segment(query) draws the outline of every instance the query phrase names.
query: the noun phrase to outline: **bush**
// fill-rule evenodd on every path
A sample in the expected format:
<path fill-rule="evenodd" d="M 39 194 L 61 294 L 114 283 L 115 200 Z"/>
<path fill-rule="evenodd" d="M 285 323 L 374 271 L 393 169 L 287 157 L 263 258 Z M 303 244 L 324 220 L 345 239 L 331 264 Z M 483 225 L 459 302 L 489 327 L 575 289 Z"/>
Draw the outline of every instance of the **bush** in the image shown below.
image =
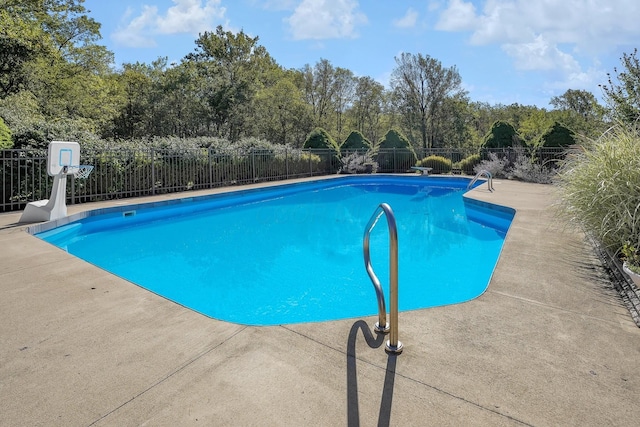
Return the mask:
<path fill-rule="evenodd" d="M 375 173 L 378 168 L 378 164 L 374 160 L 370 151 L 363 153 L 355 152 L 346 156 L 341 159 L 342 165 L 341 172 L 344 173 L 354 174 L 363 173 Z"/>
<path fill-rule="evenodd" d="M 372 144 L 363 136 L 361 132 L 357 131 L 352 131 L 342 144 L 340 147 L 340 150 L 368 150 L 372 148 Z"/>
<path fill-rule="evenodd" d="M 495 121 L 490 130 L 485 136 L 483 146 L 486 148 L 503 148 L 516 146 L 520 144 L 520 139 L 514 127 L 510 123 L 502 121 Z"/>
<path fill-rule="evenodd" d="M 452 161 L 444 157 L 435 155 L 431 155 L 417 162 L 417 166 L 426 167 L 432 168 L 432 173 L 449 173 L 452 168 Z"/>
<path fill-rule="evenodd" d="M 507 158 L 500 158 L 496 153 L 488 152 L 489 160 L 484 160 L 478 164 L 474 168 L 474 174 L 476 174 L 483 170 L 487 171 L 495 178 L 508 178 L 508 172 L 509 162 Z"/>
<path fill-rule="evenodd" d="M 458 165 L 463 172 L 468 175 L 475 175 L 474 167 L 480 163 L 481 159 L 479 154 L 473 154 L 461 160 Z"/>
<path fill-rule="evenodd" d="M 339 152 L 339 148 L 337 144 L 327 131 L 322 128 L 315 128 L 309 135 L 306 140 L 303 147 L 310 149 L 328 149 L 336 152 L 337 153 Z"/>
<path fill-rule="evenodd" d="M 554 122 L 552 126 L 541 136 L 539 146 L 544 147 L 568 147 L 575 144 L 575 135 L 573 131 L 558 122 Z"/>
<path fill-rule="evenodd" d="M 376 159 L 381 170 L 386 172 L 407 171 L 411 166 L 416 165 L 417 157 L 410 142 L 405 136 L 395 129 L 390 129 L 379 142 L 378 147 L 378 153 Z"/>
<path fill-rule="evenodd" d="M 619 125 L 606 132 L 596 141 L 586 141 L 582 150 L 568 154 L 559 174 L 558 179 L 562 197 L 560 207 L 571 222 L 578 225 L 595 237 L 607 248 L 618 251 L 627 243 L 640 248 L 640 181 L 640 132 L 635 126 Z"/>
<path fill-rule="evenodd" d="M 554 171 L 547 167 L 534 161 L 535 160 L 521 154 L 521 156 L 519 156 L 511 169 L 509 176 L 512 178 L 526 182 L 529 182 L 545 184 L 550 184 L 554 175 Z"/>

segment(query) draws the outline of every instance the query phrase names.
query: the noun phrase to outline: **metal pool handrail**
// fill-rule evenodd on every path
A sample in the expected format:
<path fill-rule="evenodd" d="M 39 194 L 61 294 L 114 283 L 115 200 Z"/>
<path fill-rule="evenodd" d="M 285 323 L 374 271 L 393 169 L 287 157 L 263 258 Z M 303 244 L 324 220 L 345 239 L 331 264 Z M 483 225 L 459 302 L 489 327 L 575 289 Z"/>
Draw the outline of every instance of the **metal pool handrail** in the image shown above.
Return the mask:
<path fill-rule="evenodd" d="M 386 333 L 390 331 L 390 338 L 387 342 L 385 347 L 386 351 L 397 354 L 402 353 L 403 345 L 398 339 L 398 243 L 396 222 L 395 217 L 391 208 L 387 203 L 381 203 L 374 212 L 365 228 L 363 243 L 365 268 L 374 286 L 378 303 L 378 321 L 375 325 L 376 332 Z M 371 264 L 370 255 L 370 233 L 377 223 L 379 219 L 384 213 L 386 215 L 389 232 L 389 261 L 390 269 L 389 273 L 390 283 L 390 322 L 386 322 L 386 311 L 384 295 L 380 282 L 375 273 Z"/>
<path fill-rule="evenodd" d="M 492 181 L 492 176 L 490 172 L 486 170 L 482 170 L 477 173 L 469 184 L 467 188 L 467 189 L 471 189 L 473 185 L 482 175 L 486 176 L 488 181 L 487 182 L 488 188 L 490 192 L 494 192 L 494 189 Z"/>

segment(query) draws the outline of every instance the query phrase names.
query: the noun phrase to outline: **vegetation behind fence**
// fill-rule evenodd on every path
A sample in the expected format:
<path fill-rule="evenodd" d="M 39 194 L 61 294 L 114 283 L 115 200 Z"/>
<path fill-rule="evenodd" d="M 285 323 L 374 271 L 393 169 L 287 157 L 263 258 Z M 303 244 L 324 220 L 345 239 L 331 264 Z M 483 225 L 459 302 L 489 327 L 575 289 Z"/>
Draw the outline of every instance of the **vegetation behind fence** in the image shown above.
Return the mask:
<path fill-rule="evenodd" d="M 367 152 L 343 152 L 339 158 L 334 151 L 316 149 L 302 150 L 298 149 L 234 151 L 205 148 L 151 148 L 147 149 L 83 149 L 80 163 L 94 166 L 93 172 L 85 179 L 78 179 L 70 176 L 67 187 L 67 202 L 71 204 L 113 199 L 143 196 L 269 181 L 352 172 L 344 160 L 350 158 L 350 165 L 355 161 L 368 166 L 356 172 L 406 173 L 416 164 L 416 159 L 424 159 L 430 156 L 438 156 L 450 160 L 452 166 L 441 168 L 435 167 L 433 173 L 473 173 L 471 169 L 462 166 L 461 160 L 466 155 L 455 150 L 439 149 L 424 150 L 415 154 L 401 149 L 379 150 L 374 154 Z M 0 212 L 22 210 L 28 202 L 49 198 L 53 180 L 47 173 L 47 150 L 11 150 L 0 150 L 0 176 L 2 180 Z M 515 149 L 491 150 L 504 159 L 510 161 L 519 155 Z M 558 157 L 558 150 L 553 152 L 531 157 L 539 160 Z M 481 154 L 482 158 L 488 158 L 488 151 Z"/>

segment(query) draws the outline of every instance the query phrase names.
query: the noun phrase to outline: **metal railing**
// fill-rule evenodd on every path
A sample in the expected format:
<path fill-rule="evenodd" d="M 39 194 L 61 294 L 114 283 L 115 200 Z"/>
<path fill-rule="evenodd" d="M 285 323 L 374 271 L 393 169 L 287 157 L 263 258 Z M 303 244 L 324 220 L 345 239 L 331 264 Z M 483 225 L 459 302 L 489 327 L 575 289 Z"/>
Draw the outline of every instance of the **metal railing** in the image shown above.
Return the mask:
<path fill-rule="evenodd" d="M 80 163 L 94 166 L 94 171 L 86 180 L 70 178 L 67 187 L 67 204 L 73 204 L 95 201 L 143 196 L 268 181 L 335 174 L 342 169 L 341 159 L 356 151 L 344 151 L 339 155 L 329 150 L 283 148 L 278 150 L 224 151 L 211 148 L 88 149 L 82 148 Z M 0 212 L 22 210 L 28 202 L 46 199 L 50 196 L 53 180 L 46 172 L 46 150 L 24 149 L 0 150 Z M 420 159 L 433 155 L 439 155 L 456 162 L 470 153 L 449 149 L 435 149 L 411 151 L 400 149 L 388 149 L 375 152 L 372 157 L 377 166 L 376 171 L 382 173 L 406 173 Z M 499 149 L 490 151 L 504 158 L 516 158 L 520 150 Z M 554 158 L 561 155 L 562 150 L 547 150 L 538 153 L 536 159 Z M 451 170 L 434 169 L 432 173 L 450 173 Z M 371 172 L 364 167 L 363 173 Z M 481 152 L 482 158 L 488 153 Z"/>
<path fill-rule="evenodd" d="M 363 247 L 365 267 L 368 274 L 374 286 L 377 298 L 378 306 L 378 321 L 374 328 L 376 332 L 385 333 L 390 332 L 390 337 L 385 346 L 385 350 L 391 353 L 400 354 L 403 349 L 403 344 L 399 341 L 398 334 L 398 247 L 397 228 L 394 214 L 390 206 L 386 203 L 381 203 L 374 212 L 365 228 L 363 240 Z M 373 269 L 370 258 L 370 234 L 380 218 L 383 214 L 386 216 L 389 232 L 389 251 L 390 311 L 389 313 L 390 321 L 386 322 L 386 311 L 384 295 L 380 282 Z"/>
<path fill-rule="evenodd" d="M 474 187 L 472 186 L 477 182 L 479 178 L 483 176 L 487 178 L 487 182 L 488 190 L 491 192 L 495 191 L 494 190 L 492 178 L 492 174 L 489 171 L 485 170 L 480 170 L 469 183 L 466 189 L 470 189 Z"/>

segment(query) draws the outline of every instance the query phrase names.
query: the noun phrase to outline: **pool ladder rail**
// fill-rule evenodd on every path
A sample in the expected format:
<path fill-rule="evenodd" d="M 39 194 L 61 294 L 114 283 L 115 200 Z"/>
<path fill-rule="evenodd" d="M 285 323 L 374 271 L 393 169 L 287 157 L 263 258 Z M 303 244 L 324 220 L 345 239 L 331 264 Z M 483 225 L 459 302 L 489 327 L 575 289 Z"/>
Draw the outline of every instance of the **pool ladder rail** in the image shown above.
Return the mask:
<path fill-rule="evenodd" d="M 399 354 L 403 351 L 403 345 L 398 338 L 398 243 L 396 222 L 395 217 L 391 208 L 387 203 L 382 203 L 376 209 L 370 219 L 365 229 L 363 241 L 364 259 L 366 270 L 373 284 L 376 293 L 378 305 L 378 321 L 375 325 L 375 331 L 379 333 L 390 333 L 390 337 L 386 344 L 385 349 L 388 353 Z M 389 247 L 390 311 L 390 323 L 386 319 L 386 309 L 384 295 L 380 282 L 373 269 L 370 257 L 370 234 L 380 218 L 383 214 L 386 216 L 389 232 Z"/>
<path fill-rule="evenodd" d="M 490 172 L 486 170 L 482 170 L 477 173 L 469 184 L 467 188 L 468 189 L 469 189 L 473 188 L 473 184 L 475 184 L 481 176 L 485 176 L 487 179 L 488 190 L 491 192 L 495 191 L 494 190 L 492 176 Z"/>

